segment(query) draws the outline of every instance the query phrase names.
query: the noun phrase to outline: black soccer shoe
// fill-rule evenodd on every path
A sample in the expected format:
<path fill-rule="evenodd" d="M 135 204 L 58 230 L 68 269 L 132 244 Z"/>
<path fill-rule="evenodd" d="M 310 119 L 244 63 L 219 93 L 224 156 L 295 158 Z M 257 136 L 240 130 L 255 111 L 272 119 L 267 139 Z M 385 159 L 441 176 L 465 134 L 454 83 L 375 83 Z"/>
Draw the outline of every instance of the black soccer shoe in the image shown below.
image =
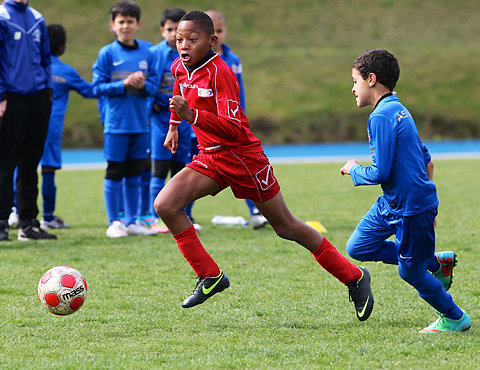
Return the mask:
<path fill-rule="evenodd" d="M 186 298 L 182 304 L 182 308 L 189 308 L 195 306 L 204 302 L 209 298 L 215 294 L 221 292 L 230 286 L 229 280 L 226 274 L 222 270 L 218 277 L 199 277 L 195 288 L 193 292 L 190 296 Z"/>
<path fill-rule="evenodd" d="M 8 221 L 0 221 L 0 241 L 7 241 L 9 240 L 8 236 L 9 226 Z"/>
<path fill-rule="evenodd" d="M 50 239 L 48 240 L 57 239 L 57 236 L 49 233 L 41 229 L 40 225 L 38 220 L 34 219 L 31 224 L 25 227 L 21 227 L 18 232 L 18 241 L 41 240 Z"/>
<path fill-rule="evenodd" d="M 357 317 L 360 321 L 364 321 L 368 319 L 373 309 L 374 299 L 371 289 L 370 282 L 370 274 L 368 270 L 364 267 L 358 266 L 362 272 L 362 277 L 355 282 L 347 285 L 349 292 L 349 300 L 354 303 Z"/>

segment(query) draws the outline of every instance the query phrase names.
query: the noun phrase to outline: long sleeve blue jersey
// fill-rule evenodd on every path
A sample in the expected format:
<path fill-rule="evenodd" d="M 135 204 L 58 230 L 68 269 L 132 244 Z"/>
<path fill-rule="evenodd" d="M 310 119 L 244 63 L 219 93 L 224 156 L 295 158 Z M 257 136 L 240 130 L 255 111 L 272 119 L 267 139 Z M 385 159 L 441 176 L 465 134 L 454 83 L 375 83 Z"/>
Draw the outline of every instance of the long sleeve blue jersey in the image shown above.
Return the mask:
<path fill-rule="evenodd" d="M 63 123 L 68 104 L 70 90 L 74 90 L 86 98 L 94 98 L 93 89 L 92 84 L 84 80 L 75 69 L 75 68 L 63 62 L 56 56 L 52 56 L 52 70 L 53 92 L 53 99 L 49 125 L 49 133 L 52 131 L 61 134 L 63 130 Z"/>
<path fill-rule="evenodd" d="M 370 116 L 368 122 L 368 130 L 369 142 L 372 154 L 372 163 L 368 166 L 356 165 L 351 168 L 350 173 L 354 185 L 381 185 L 383 194 L 380 198 L 391 212 L 398 215 L 409 216 L 424 212 L 437 206 L 438 202 L 435 183 L 427 177 L 426 168 L 431 159 L 429 152 L 420 140 L 415 123 L 409 111 L 405 108 L 394 94 L 381 100 Z"/>
<path fill-rule="evenodd" d="M 51 69 L 50 46 L 48 33 L 44 18 L 39 12 L 27 5 L 17 3 L 11 0 L 6 0 L 0 7 L 0 100 L 3 93 L 10 92 L 22 95 L 28 95 L 51 87 Z"/>
<path fill-rule="evenodd" d="M 105 46 L 100 50 L 97 60 L 93 66 L 93 78 L 92 82 L 94 94 L 102 99 L 103 115 L 104 133 L 115 133 L 119 134 L 136 133 L 145 133 L 149 131 L 149 104 L 148 97 L 152 96 L 158 91 L 158 80 L 154 65 L 154 55 L 150 52 L 151 43 L 143 40 L 136 40 L 138 48 L 125 48 L 117 40 Z M 123 80 L 135 71 L 143 71 L 145 78 L 145 89 L 139 90 L 132 88 L 125 88 Z"/>
<path fill-rule="evenodd" d="M 242 66 L 239 57 L 231 51 L 230 47 L 223 43 L 222 48 L 223 52 L 221 56 L 222 60 L 231 68 L 237 78 L 239 85 L 239 94 L 240 104 L 244 112 L 246 113 L 246 105 L 244 87 L 242 73 Z"/>

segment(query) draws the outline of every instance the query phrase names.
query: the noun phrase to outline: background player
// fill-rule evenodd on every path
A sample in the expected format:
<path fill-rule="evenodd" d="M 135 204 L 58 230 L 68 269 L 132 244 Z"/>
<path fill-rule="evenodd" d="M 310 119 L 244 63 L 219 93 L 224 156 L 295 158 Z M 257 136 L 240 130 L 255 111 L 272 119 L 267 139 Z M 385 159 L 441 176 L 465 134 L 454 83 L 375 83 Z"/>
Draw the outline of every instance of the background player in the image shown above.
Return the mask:
<path fill-rule="evenodd" d="M 53 99 L 47 137 L 42 158 L 40 162 L 42 169 L 42 178 L 43 218 L 41 221 L 41 227 L 57 229 L 62 228 L 69 228 L 62 219 L 54 215 L 56 202 L 55 171 L 61 168 L 62 163 L 61 158 L 61 145 L 64 119 L 68 103 L 70 90 L 74 90 L 86 98 L 94 98 L 93 89 L 92 85 L 84 80 L 73 67 L 62 62 L 59 58 L 66 51 L 66 31 L 62 25 L 52 24 L 47 27 L 50 39 L 50 47 L 52 63 L 52 77 Z"/>
<path fill-rule="evenodd" d="M 228 279 L 202 245 L 191 222 L 183 210 L 185 206 L 195 200 L 210 194 L 214 195 L 229 186 L 237 198 L 252 199 L 280 237 L 295 241 L 311 251 L 317 261 L 328 271 L 347 286 L 360 320 L 367 320 L 373 308 L 373 297 L 370 287 L 370 278 L 367 270 L 353 265 L 344 257 L 317 231 L 293 216 L 284 202 L 279 185 L 259 140 L 250 131 L 248 121 L 239 103 L 239 90 L 238 81 L 232 71 L 212 49 L 218 41 L 211 18 L 203 12 L 193 11 L 186 14 L 178 25 L 176 39 L 180 57 L 173 64 L 171 70 L 175 78 L 174 95 L 170 102 L 172 112 L 169 131 L 165 143 L 166 147 L 175 152 L 178 140 L 177 127 L 183 119 L 192 124 L 201 148 L 199 155 L 166 184 L 155 201 L 155 209 L 172 233 L 180 250 L 199 278 L 196 288 L 182 305 L 185 309 L 202 303 L 213 295 L 229 287 Z"/>
<path fill-rule="evenodd" d="M 435 234 L 434 227 L 438 204 L 436 189 L 433 179 L 433 163 L 427 149 L 420 140 L 415 123 L 410 113 L 400 102 L 393 90 L 399 77 L 400 70 L 397 59 L 386 50 L 378 49 L 366 51 L 355 60 L 352 71 L 353 89 L 358 107 L 373 106 L 368 122 L 368 133 L 372 156 L 372 163 L 368 166 L 359 165 L 356 160 L 349 160 L 341 169 L 341 175 L 349 174 L 355 186 L 362 185 L 382 185 L 383 193 L 362 219 L 348 241 L 347 250 L 351 257 L 361 261 L 380 261 L 391 264 L 397 264 L 400 277 L 415 288 L 421 297 L 440 314 L 440 318 L 420 332 L 453 331 L 468 330 L 471 326 L 470 317 L 455 304 L 451 296 L 446 290 L 450 287 L 455 259 L 454 252 L 443 252 L 435 256 Z M 392 235 L 396 236 L 396 241 L 386 240 Z M 426 271 L 433 271 L 438 279 Z"/>
<path fill-rule="evenodd" d="M 104 184 L 105 205 L 110 225 L 106 233 L 108 237 L 123 237 L 129 235 L 152 235 L 150 229 L 136 222 L 141 189 L 141 171 L 148 155 L 149 141 L 149 130 L 148 97 L 154 95 L 159 87 L 154 67 L 154 56 L 150 51 L 151 43 L 134 38 L 141 25 L 140 18 L 141 12 L 139 6 L 132 1 L 122 1 L 113 6 L 110 11 L 111 29 L 115 33 L 117 40 L 101 49 L 97 60 L 93 66 L 93 79 L 94 93 L 98 96 L 103 96 L 104 138 L 104 153 L 107 160 L 107 168 Z M 125 226 L 119 221 L 119 199 L 122 195 L 122 181 L 125 177 Z"/>

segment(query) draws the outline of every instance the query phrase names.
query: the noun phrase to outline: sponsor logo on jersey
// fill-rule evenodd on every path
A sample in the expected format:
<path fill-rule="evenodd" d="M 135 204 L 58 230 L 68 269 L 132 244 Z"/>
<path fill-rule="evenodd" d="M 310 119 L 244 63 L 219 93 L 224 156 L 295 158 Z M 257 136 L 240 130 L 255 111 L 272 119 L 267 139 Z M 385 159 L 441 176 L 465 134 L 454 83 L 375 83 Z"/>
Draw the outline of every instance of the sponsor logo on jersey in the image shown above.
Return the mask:
<path fill-rule="evenodd" d="M 397 117 L 397 121 L 400 122 L 401 120 L 406 118 L 409 117 L 409 112 L 405 110 L 402 110 L 402 111 L 398 113 Z"/>
<path fill-rule="evenodd" d="M 142 69 L 147 70 L 148 68 L 148 62 L 145 60 L 143 60 L 139 62 L 139 68 Z"/>
<path fill-rule="evenodd" d="M 210 89 L 198 88 L 198 96 L 201 97 L 212 97 L 214 95 L 212 90 Z"/>
<path fill-rule="evenodd" d="M 276 183 L 276 179 L 273 174 L 273 171 L 271 165 L 268 165 L 261 170 L 262 171 L 257 172 L 255 176 L 262 190 L 266 190 Z"/>
<path fill-rule="evenodd" d="M 60 76 L 53 75 L 52 77 L 52 81 L 58 83 L 65 83 L 67 82 L 65 78 Z"/>

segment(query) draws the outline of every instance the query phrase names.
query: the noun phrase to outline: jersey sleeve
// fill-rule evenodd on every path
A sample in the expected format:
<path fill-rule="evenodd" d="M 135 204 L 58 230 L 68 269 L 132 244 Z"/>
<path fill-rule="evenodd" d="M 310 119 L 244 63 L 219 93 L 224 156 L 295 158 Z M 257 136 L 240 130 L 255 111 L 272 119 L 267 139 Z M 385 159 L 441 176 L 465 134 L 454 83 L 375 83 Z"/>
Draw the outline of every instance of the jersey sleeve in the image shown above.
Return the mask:
<path fill-rule="evenodd" d="M 351 168 L 350 173 L 354 186 L 363 185 L 374 185 L 381 184 L 388 180 L 393 164 L 396 147 L 396 133 L 394 127 L 386 115 L 379 114 L 371 117 L 369 123 L 369 127 L 368 131 L 370 139 L 370 143 L 372 154 L 372 163 L 368 166 L 356 165 Z"/>
<path fill-rule="evenodd" d="M 191 123 L 206 131 L 225 139 L 237 137 L 240 133 L 242 129 L 242 121 L 248 122 L 239 102 L 238 83 L 233 77 L 233 72 L 229 73 L 223 73 L 221 69 L 217 75 L 216 83 L 211 87 L 214 91 L 218 111 L 218 115 L 208 111 L 195 109 L 195 107 L 191 107 L 194 112 L 194 117 Z"/>
<path fill-rule="evenodd" d="M 44 70 L 47 81 L 47 87 L 52 90 L 52 73 L 51 68 L 50 45 L 50 41 L 47 27 L 44 20 L 43 20 L 41 24 L 42 31 L 41 44 L 41 65 Z"/>
<path fill-rule="evenodd" d="M 431 161 L 431 156 L 427 147 L 423 144 L 422 143 L 422 148 L 424 157 L 425 165 L 426 167 Z"/>
<path fill-rule="evenodd" d="M 93 91 L 93 85 L 82 78 L 76 70 L 72 67 L 69 71 L 68 82 L 70 87 L 85 98 L 95 98 Z"/>
<path fill-rule="evenodd" d="M 107 49 L 102 49 L 99 54 L 97 59 L 92 68 L 93 72 L 93 77 L 92 81 L 93 89 L 95 96 L 121 96 L 125 94 L 124 84 L 122 80 L 110 82 L 110 78 L 109 59 Z"/>
<path fill-rule="evenodd" d="M 172 125 L 178 126 L 180 125 L 182 120 L 178 115 L 173 109 L 170 109 L 171 113 L 171 115 L 169 123 Z M 182 95 L 179 86 L 178 80 L 176 78 L 174 82 L 173 92 L 173 96 L 178 95 Z"/>

